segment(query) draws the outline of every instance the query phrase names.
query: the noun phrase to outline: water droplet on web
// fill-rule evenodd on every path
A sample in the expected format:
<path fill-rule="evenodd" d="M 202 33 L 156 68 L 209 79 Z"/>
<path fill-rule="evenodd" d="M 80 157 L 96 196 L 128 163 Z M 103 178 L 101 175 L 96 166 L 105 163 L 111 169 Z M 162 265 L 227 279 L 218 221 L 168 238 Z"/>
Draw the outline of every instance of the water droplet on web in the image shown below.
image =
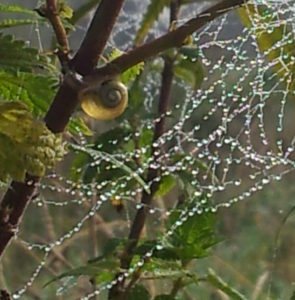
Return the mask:
<path fill-rule="evenodd" d="M 138 120 L 133 134 L 127 133 L 120 137 L 113 137 L 92 147 L 82 134 L 78 152 L 86 153 L 90 158 L 86 166 L 77 168 L 76 172 L 82 176 L 86 175 L 90 164 L 95 175 L 92 183 L 80 182 L 80 186 L 63 176 L 54 172 L 46 177 L 40 188 L 43 193 L 50 193 L 52 199 L 36 200 L 34 204 L 36 209 L 44 209 L 45 205 L 63 209 L 67 218 L 67 208 L 75 222 L 52 244 L 41 245 L 38 249 L 37 244 L 27 246 L 28 250 L 40 249 L 47 254 L 81 232 L 89 219 L 99 213 L 101 208 L 109 207 L 112 199 L 123 199 L 127 216 L 124 225 L 131 227 L 133 214 L 143 207 L 150 215 L 152 227 L 155 219 L 159 223 L 158 217 L 165 220 L 175 212 L 179 213 L 179 217 L 163 233 L 164 237 L 169 237 L 190 218 L 230 207 L 240 201 L 249 201 L 253 194 L 275 181 L 281 180 L 285 175 L 293 171 L 295 167 L 293 160 L 295 141 L 290 141 L 290 137 L 295 135 L 288 116 L 291 107 L 286 99 L 295 95 L 290 86 L 292 82 L 284 72 L 280 79 L 274 68 L 274 62 L 268 57 L 268 53 L 281 53 L 276 60 L 277 66 L 283 68 L 281 61 L 292 71 L 294 57 L 280 50 L 288 43 L 292 44 L 292 39 L 284 31 L 282 41 L 279 40 L 263 53 L 259 47 L 254 32 L 258 29 L 273 32 L 284 22 L 290 22 L 290 5 L 280 1 L 263 1 L 264 6 L 268 9 L 268 19 L 279 10 L 281 19 L 266 24 L 259 15 L 250 20 L 251 28 L 236 29 L 237 33 L 233 35 L 231 20 L 226 14 L 194 35 L 198 42 L 200 60 L 206 74 L 201 87 L 195 90 L 181 80 L 175 80 L 175 91 L 181 91 L 181 101 L 177 99 L 169 105 L 169 110 L 156 118 L 154 112 L 159 91 L 159 75 L 152 71 L 142 84 L 144 92 L 144 109 L 150 114 Z M 184 178 L 181 184 L 174 178 L 175 191 L 179 190 L 182 183 L 184 191 L 189 191 L 182 206 L 167 206 L 160 205 L 158 200 L 148 205 L 140 203 L 142 194 L 146 187 L 153 187 L 162 182 L 163 177 L 169 175 Z M 167 116 L 165 132 L 152 145 L 156 160 L 151 154 L 150 142 L 144 141 L 143 133 L 147 130 L 153 131 L 155 126 Z M 136 266 L 118 277 L 116 281 L 121 281 L 135 272 Z M 129 120 L 123 120 L 117 127 L 124 128 L 123 133 L 130 125 Z M 145 263 L 144 258 L 153 254 L 151 250 L 140 256 L 140 265 Z M 152 179 L 146 179 L 149 168 L 156 174 Z M 104 289 L 109 289 L 117 283 L 112 279 Z M 159 239 L 155 250 L 162 250 L 162 243 Z M 104 288 L 100 286 L 91 294 L 96 295 Z M 141 142 L 134 147 L 134 136 Z M 104 154 L 102 150 L 110 147 L 111 151 Z M 105 173 L 116 174 L 113 181 L 112 174 L 107 178 Z M 175 192 L 175 201 L 179 195 Z M 32 285 L 32 279 L 26 286 Z M 94 149 L 100 153 L 90 152 Z M 223 32 L 228 33 L 225 39 Z M 187 203 L 193 204 L 186 208 Z"/>
<path fill-rule="evenodd" d="M 163 245 L 158 244 L 157 246 L 156 244 L 156 249 L 160 251 L 161 250 L 164 248 Z"/>

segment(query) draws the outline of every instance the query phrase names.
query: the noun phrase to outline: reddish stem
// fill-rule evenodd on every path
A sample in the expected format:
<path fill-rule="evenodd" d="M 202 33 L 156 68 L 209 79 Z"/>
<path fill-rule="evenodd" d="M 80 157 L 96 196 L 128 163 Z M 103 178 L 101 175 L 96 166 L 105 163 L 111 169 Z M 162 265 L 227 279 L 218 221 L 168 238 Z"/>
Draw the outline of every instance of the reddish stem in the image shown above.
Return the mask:
<path fill-rule="evenodd" d="M 87 64 L 87 70 L 92 70 L 96 65 L 99 57 L 104 48 L 109 37 L 111 28 L 113 28 L 123 4 L 125 0 L 102 0 L 94 16 L 89 30 L 86 35 L 85 40 L 93 39 L 93 43 L 84 43 L 81 45 L 83 56 L 77 54 L 72 66 L 79 72 L 84 73 L 83 63 Z M 25 183 L 15 182 L 13 181 L 5 194 L 0 206 L 0 260 L 4 251 L 11 239 L 15 234 L 15 230 L 19 223 L 23 214 L 35 191 L 39 178 L 27 175 Z M 78 104 L 77 91 L 66 80 L 61 86 L 56 96 L 45 117 L 45 122 L 47 126 L 52 132 L 57 133 L 62 132 L 66 127 L 73 112 Z M 100 32 L 99 42 L 96 41 L 97 35 L 94 31 Z M 112 9 L 109 9 L 109 2 L 112 2 Z M 51 6 L 54 1 L 48 1 Z M 99 27 L 94 28 L 95 25 Z"/>

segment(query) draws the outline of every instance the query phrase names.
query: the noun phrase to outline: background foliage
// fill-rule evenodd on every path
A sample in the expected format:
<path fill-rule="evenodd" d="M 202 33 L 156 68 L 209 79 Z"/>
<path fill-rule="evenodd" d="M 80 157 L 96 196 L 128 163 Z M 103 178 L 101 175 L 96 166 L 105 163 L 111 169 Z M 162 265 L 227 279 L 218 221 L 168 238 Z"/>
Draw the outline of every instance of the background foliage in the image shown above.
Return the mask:
<path fill-rule="evenodd" d="M 274 0 L 273 7 L 252 2 L 246 9 L 241 9 L 217 20 L 186 41 L 182 47 L 168 51 L 123 73 L 121 79 L 129 87 L 129 107 L 121 117 L 109 123 L 93 121 L 78 110 L 75 114 L 64 137 L 68 144 L 70 152 L 54 173 L 50 172 L 42 181 L 40 189 L 26 212 L 18 238 L 13 241 L 1 263 L 0 286 L 14 293 L 15 298 L 30 299 L 94 299 L 92 292 L 99 289 L 98 299 L 106 299 L 113 277 L 121 271 L 119 258 L 123 251 L 134 216 L 141 207 L 139 200 L 142 194 L 151 192 L 147 176 L 150 167 L 162 172 L 152 180 L 158 182 L 153 204 L 148 209 L 148 216 L 144 232 L 131 263 L 135 270 L 139 268 L 140 280 L 135 281 L 127 299 L 291 299 L 294 288 L 293 247 L 294 241 L 292 226 L 294 219 L 292 215 L 293 173 L 289 171 L 282 181 L 276 180 L 270 185 L 262 184 L 248 200 L 244 195 L 250 181 L 247 167 L 237 162 L 230 170 L 229 188 L 222 190 L 222 177 L 225 166 L 220 169 L 214 165 L 214 154 L 219 158 L 244 159 L 231 142 L 224 142 L 227 133 L 236 133 L 241 128 L 245 129 L 247 116 L 262 121 L 251 124 L 251 146 L 259 155 L 277 160 L 292 151 L 293 143 L 292 118 L 294 111 L 293 78 L 293 30 L 285 21 L 295 19 L 286 8 L 295 6 L 291 0 L 281 10 L 281 16 L 274 11 L 281 6 Z M 0 95 L 3 102 L 19 101 L 25 104 L 36 120 L 42 118 L 50 105 L 60 83 L 60 67 L 54 51 L 57 47 L 50 25 L 40 14 L 43 4 L 39 1 L 11 1 L 0 5 Z M 171 1 L 130 1 L 126 5 L 105 51 L 105 61 L 110 61 L 133 46 L 177 27 L 178 23 L 168 25 L 168 9 Z M 70 38 L 73 51 L 78 47 L 97 2 L 59 1 L 59 11 Z M 187 141 L 192 128 L 197 131 L 194 142 L 208 139 L 222 118 L 220 99 L 225 99 L 229 109 L 244 108 L 253 95 L 252 111 L 244 115 L 236 115 L 234 121 L 229 123 L 219 153 L 217 148 L 199 151 L 204 146 Z M 166 113 L 166 131 L 154 146 L 154 127 L 159 117 L 157 109 L 161 74 L 163 62 L 173 58 L 174 81 L 169 109 Z M 211 1 L 182 1 L 182 12 L 179 23 L 190 18 L 193 11 L 202 11 Z M 260 165 L 260 174 L 254 182 L 271 178 L 266 169 L 271 163 Z M 263 133 L 259 124 L 264 124 L 265 131 L 270 132 L 267 147 L 262 145 Z M 160 166 L 153 151 L 159 145 L 163 146 L 160 150 L 164 164 Z M 231 205 L 235 188 L 243 196 L 237 205 Z M 235 66 L 231 65 L 234 50 L 243 47 Z M 262 116 L 253 109 L 266 102 Z M 277 166 L 277 176 L 284 174 L 283 163 Z M 221 46 L 211 41 L 210 35 L 215 34 Z M 141 21 L 136 17 L 140 11 L 146 11 Z M 235 92 L 240 97 L 237 103 L 234 97 Z M 206 99 L 200 105 L 195 103 L 200 99 Z M 258 95 L 267 93 L 267 100 Z M 8 188 L 4 182 L 2 193 Z"/>

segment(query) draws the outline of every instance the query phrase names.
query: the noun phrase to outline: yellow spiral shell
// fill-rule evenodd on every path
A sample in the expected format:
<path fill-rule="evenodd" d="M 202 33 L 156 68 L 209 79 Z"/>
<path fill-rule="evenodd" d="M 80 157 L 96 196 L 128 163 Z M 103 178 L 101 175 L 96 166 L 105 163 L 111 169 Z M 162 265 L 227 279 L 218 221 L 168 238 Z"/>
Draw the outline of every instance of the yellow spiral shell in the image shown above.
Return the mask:
<path fill-rule="evenodd" d="M 83 111 L 89 116 L 98 120 L 111 120 L 121 115 L 125 110 L 127 106 L 128 102 L 128 92 L 126 86 L 122 83 L 117 80 L 114 79 L 103 82 L 97 85 L 90 86 L 82 90 L 79 94 L 79 98 Z"/>

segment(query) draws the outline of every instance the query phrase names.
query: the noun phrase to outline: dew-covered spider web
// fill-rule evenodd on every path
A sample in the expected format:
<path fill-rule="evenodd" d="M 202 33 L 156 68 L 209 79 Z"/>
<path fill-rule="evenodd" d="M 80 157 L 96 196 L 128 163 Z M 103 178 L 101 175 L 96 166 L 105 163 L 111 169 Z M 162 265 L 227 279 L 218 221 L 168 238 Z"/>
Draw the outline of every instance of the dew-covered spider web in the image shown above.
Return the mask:
<path fill-rule="evenodd" d="M 89 283 L 68 276 L 57 282 L 56 297 L 63 295 L 79 295 L 80 299 L 91 299 L 96 295 L 103 295 L 123 278 L 128 278 L 152 256 L 154 251 L 162 248 L 166 239 L 189 219 L 211 212 L 215 213 L 244 201 L 250 201 L 254 194 L 294 171 L 295 130 L 293 124 L 295 109 L 294 80 L 293 76 L 295 57 L 294 21 L 295 1 L 268 1 L 252 1 L 246 10 L 227 13 L 205 26 L 194 35 L 205 76 L 200 88 L 195 90 L 184 81 L 175 78 L 168 111 L 165 115 L 155 117 L 160 85 L 160 74 L 151 67 L 144 75 L 146 79 L 141 83 L 144 94 L 143 108 L 147 115 L 138 119 L 135 127 L 122 117 L 119 122 L 108 125 L 97 124 L 91 121 L 92 129 L 97 132 L 98 143 L 93 147 L 96 139 L 87 139 L 81 135 L 71 140 L 71 150 L 87 163 L 78 169 L 71 177 L 64 171 L 73 161 L 79 164 L 72 153 L 62 168 L 50 174 L 41 182 L 39 190 L 26 214 L 25 221 L 34 213 L 38 229 L 24 227 L 14 243 L 24 251 L 29 258 L 30 268 L 23 276 L 27 281 L 15 286 L 14 299 L 30 296 L 34 291 L 34 286 L 49 274 L 53 277 L 59 275 L 65 267 L 69 269 L 100 254 L 100 245 L 111 238 L 127 238 L 135 213 L 144 206 L 140 202 L 143 191 L 149 192 L 152 182 L 166 182 L 173 179 L 170 192 L 164 196 L 158 194 L 147 208 L 148 215 L 146 229 L 143 234 L 148 240 L 157 237 L 157 231 L 162 233 L 154 247 L 148 251 L 118 279 L 104 282 L 93 288 Z M 132 46 L 135 34 L 134 29 L 139 27 L 140 20 L 135 12 L 139 6 L 145 7 L 144 3 L 139 4 L 128 0 L 108 45 L 125 51 Z M 162 117 L 166 119 L 165 132 L 153 145 L 158 155 L 149 156 L 151 147 L 148 142 L 156 124 Z M 167 31 L 167 11 L 164 11 L 152 32 L 151 37 L 159 36 Z M 178 23 L 182 24 L 203 8 L 194 3 L 196 10 L 184 10 Z M 119 138 L 115 135 L 107 140 L 99 140 L 99 135 L 114 128 L 122 128 Z M 164 222 L 172 213 L 179 211 L 179 217 L 169 228 L 165 228 Z M 145 180 L 148 169 L 158 170 L 158 174 L 150 183 Z M 98 172 L 88 182 L 78 176 L 85 173 Z M 86 32 L 86 25 L 79 25 L 74 35 Z M 104 174 L 118 169 L 115 181 Z M 115 200 L 124 208 L 118 213 L 114 207 Z M 184 198 L 188 205 L 183 208 L 179 204 Z M 186 191 L 185 195 L 180 191 L 184 186 Z M 184 174 L 181 180 L 177 179 L 180 174 Z M 121 142 L 124 147 L 115 147 Z M 155 65 L 159 60 L 150 63 Z"/>

